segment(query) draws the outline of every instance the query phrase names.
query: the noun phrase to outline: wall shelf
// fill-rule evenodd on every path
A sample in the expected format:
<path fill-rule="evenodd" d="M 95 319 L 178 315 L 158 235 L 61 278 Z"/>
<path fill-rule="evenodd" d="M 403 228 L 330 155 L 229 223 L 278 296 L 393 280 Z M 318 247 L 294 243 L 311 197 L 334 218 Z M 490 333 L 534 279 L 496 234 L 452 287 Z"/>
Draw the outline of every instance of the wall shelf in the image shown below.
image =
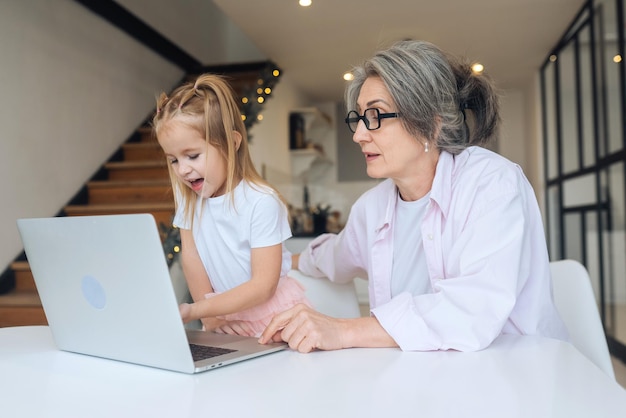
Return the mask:
<path fill-rule="evenodd" d="M 332 164 L 332 161 L 316 148 L 306 148 L 304 149 L 300 149 L 290 150 L 292 170 L 292 177 L 301 179 L 305 183 L 314 180 L 319 174 L 323 174 Z"/>

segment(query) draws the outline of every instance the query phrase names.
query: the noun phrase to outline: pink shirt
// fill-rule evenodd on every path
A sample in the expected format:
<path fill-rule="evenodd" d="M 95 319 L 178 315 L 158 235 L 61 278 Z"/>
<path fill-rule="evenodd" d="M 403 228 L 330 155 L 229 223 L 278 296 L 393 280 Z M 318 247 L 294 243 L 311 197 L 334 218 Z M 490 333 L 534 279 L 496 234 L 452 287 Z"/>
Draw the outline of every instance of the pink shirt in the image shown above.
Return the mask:
<path fill-rule="evenodd" d="M 428 271 L 415 271 L 416 275 L 427 274 L 432 288 L 431 292 L 423 294 L 400 293 L 392 296 L 390 287 L 393 257 L 394 219 L 397 191 L 394 183 L 388 179 L 362 195 L 353 206 L 346 226 L 340 234 L 325 234 L 315 239 L 301 255 L 298 267 L 303 273 L 345 283 L 355 277 L 369 277 L 369 293 L 371 312 L 403 350 L 440 350 L 451 349 L 470 351 L 484 349 L 501 333 L 539 335 L 567 340 L 567 332 L 553 304 L 548 254 L 540 211 L 533 190 L 519 166 L 493 152 L 477 147 L 471 147 L 456 156 L 443 151 L 440 155 L 426 213 L 420 227 Z"/>

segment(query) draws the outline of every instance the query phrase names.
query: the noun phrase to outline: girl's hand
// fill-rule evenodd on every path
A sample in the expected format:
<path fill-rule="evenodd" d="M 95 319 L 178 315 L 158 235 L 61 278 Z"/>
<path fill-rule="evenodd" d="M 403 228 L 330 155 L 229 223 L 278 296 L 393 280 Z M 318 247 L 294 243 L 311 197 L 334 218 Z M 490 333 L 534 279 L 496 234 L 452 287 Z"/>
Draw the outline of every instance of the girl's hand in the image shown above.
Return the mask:
<path fill-rule="evenodd" d="M 191 313 L 191 304 L 187 303 L 184 303 L 179 305 L 179 310 L 183 323 L 187 323 L 191 321 L 193 319 L 190 317 Z"/>
<path fill-rule="evenodd" d="M 247 322 L 243 321 L 223 321 L 220 325 L 214 328 L 213 332 L 217 333 L 226 334 L 255 337 L 255 334 Z"/>

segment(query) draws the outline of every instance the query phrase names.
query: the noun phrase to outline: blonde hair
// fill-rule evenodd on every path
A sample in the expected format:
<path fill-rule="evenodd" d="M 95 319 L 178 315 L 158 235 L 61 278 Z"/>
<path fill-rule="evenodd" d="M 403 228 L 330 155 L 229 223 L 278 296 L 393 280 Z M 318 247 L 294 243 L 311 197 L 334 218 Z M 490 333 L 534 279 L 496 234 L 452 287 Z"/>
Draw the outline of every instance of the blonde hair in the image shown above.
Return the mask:
<path fill-rule="evenodd" d="M 184 123 L 201 134 L 205 138 L 208 148 L 209 144 L 219 150 L 226 164 L 226 175 L 225 194 L 232 191 L 242 179 L 253 185 L 264 186 L 273 190 L 281 201 L 286 203 L 279 192 L 262 178 L 255 168 L 249 153 L 247 134 L 232 88 L 222 77 L 211 74 L 202 74 L 193 82 L 186 83 L 177 88 L 169 96 L 162 92 L 157 100 L 157 109 L 152 121 L 153 132 L 157 140 L 169 122 L 175 119 Z M 185 185 L 175 173 L 170 163 L 168 166 L 169 174 L 174 192 L 175 205 L 178 210 L 178 195 L 185 204 L 184 217 L 193 224 L 194 209 L 197 196 L 194 191 Z M 235 132 L 241 134 L 241 140 L 238 144 Z M 231 204 L 234 197 L 231 193 Z"/>

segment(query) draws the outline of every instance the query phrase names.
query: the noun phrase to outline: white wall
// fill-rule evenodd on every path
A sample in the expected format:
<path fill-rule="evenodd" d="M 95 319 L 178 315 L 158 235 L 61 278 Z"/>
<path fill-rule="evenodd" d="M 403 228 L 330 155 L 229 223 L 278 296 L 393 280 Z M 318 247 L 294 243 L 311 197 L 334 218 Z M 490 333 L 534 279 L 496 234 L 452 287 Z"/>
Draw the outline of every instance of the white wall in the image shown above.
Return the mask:
<path fill-rule="evenodd" d="M 158 90 L 170 87 L 182 77 L 182 72 L 131 39 L 74 1 L 65 0 L 0 1 L 0 83 L 2 94 L 0 105 L 0 192 L 3 200 L 0 210 L 0 269 L 4 269 L 23 248 L 16 227 L 16 218 L 55 215 L 101 165 L 137 127 L 153 108 L 155 95 Z"/>

